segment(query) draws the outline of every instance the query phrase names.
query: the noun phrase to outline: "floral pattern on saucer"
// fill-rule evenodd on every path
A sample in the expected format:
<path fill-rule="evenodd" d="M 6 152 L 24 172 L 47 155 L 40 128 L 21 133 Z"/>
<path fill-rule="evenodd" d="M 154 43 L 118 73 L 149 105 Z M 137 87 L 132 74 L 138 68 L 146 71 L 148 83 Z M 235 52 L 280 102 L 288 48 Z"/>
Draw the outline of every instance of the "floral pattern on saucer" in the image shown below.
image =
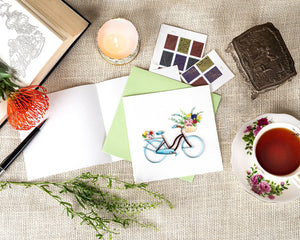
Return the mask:
<path fill-rule="evenodd" d="M 247 171 L 247 180 L 249 184 L 251 187 L 251 189 L 254 193 L 259 195 L 263 197 L 267 197 L 271 200 L 275 199 L 275 196 L 279 196 L 282 194 L 284 190 L 287 190 L 289 185 L 290 185 L 289 180 L 283 181 L 279 184 L 274 182 L 267 179 L 261 174 L 259 174 L 257 166 L 254 164 L 250 171 Z"/>
<path fill-rule="evenodd" d="M 246 135 L 253 134 L 253 140 L 260 129 L 271 122 L 284 122 L 292 124 L 299 128 L 300 124 L 299 120 L 287 114 L 278 114 L 268 113 L 251 120 L 242 125 L 235 137 L 232 143 L 231 150 L 231 163 L 233 172 L 242 186 L 248 193 L 262 201 L 271 202 L 286 202 L 294 200 L 300 197 L 300 188 L 296 185 L 292 179 L 287 179 L 287 181 L 277 183 L 272 181 L 266 176 L 254 165 L 255 163 L 252 155 L 247 151 L 251 151 L 253 141 L 249 141 L 245 141 L 244 136 Z M 249 142 L 249 148 L 245 148 Z M 258 128 L 258 130 L 254 130 Z"/>
<path fill-rule="evenodd" d="M 261 129 L 266 126 L 270 123 L 272 123 L 272 121 L 269 121 L 267 117 L 264 117 L 254 122 L 250 125 L 248 125 L 244 131 L 245 134 L 242 139 L 246 142 L 246 145 L 245 150 L 247 150 L 247 154 L 253 155 L 252 154 L 253 143 L 255 138 Z"/>

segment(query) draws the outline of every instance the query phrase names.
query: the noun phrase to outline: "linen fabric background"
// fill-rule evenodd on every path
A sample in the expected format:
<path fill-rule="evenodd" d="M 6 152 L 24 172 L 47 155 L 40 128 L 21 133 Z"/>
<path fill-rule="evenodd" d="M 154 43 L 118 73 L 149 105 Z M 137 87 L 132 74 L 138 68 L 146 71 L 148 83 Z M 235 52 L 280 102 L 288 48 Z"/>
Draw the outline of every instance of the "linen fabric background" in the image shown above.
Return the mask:
<path fill-rule="evenodd" d="M 216 117 L 216 121 L 223 161 L 224 171 L 196 176 L 192 184 L 179 179 L 175 179 L 153 182 L 149 185 L 153 190 L 163 193 L 174 205 L 174 209 L 170 210 L 166 206 L 142 213 L 141 219 L 156 224 L 159 230 L 141 228 L 133 226 L 121 231 L 120 236 L 114 239 L 167 239 L 174 240 L 209 239 L 213 240 L 226 239 L 300 239 L 300 199 L 287 203 L 273 204 L 260 201 L 244 191 L 231 170 L 230 155 L 232 141 L 242 124 L 264 113 L 286 113 L 300 119 L 300 83 L 299 79 L 300 53 L 299 43 L 300 35 L 300 0 L 268 0 L 264 1 L 256 0 L 204 0 L 200 1 L 144 0 L 66 0 L 70 5 L 91 22 L 90 26 L 50 75 L 44 85 L 49 93 L 84 84 L 99 82 L 122 76 L 128 75 L 132 66 L 137 66 L 145 69 L 149 68 L 160 26 L 164 23 L 203 33 L 208 35 L 205 54 L 214 48 L 237 76 L 216 91 L 223 96 Z M 72 219 L 62 212 L 62 208 L 51 198 L 37 189 L 15 187 L 0 192 L 0 240 L 10 240 L 61 239 L 59 240 L 79 239 L 96 240 L 95 233 L 89 226 L 81 225 L 78 218 Z M 239 73 L 231 56 L 224 52 L 228 44 L 233 38 L 254 25 L 261 24 L 269 21 L 273 23 L 280 31 L 294 60 L 298 74 L 294 79 L 275 90 L 266 93 L 251 101 L 250 91 Z M 96 48 L 96 34 L 99 28 L 104 22 L 113 17 L 123 17 L 132 21 L 139 31 L 141 42 L 140 52 L 134 61 L 124 66 L 112 66 L 102 59 Z M 116 175 L 127 181 L 133 181 L 131 162 L 121 161 L 115 163 L 97 166 L 54 176 L 41 180 L 59 181 L 74 177 L 84 172 Z M 0 131 L 0 160 L 8 155 L 20 142 L 18 133 L 7 123 Z M 26 175 L 22 154 L 1 178 L 1 180 L 26 181 Z M 127 198 L 140 200 L 139 195 L 123 192 Z"/>

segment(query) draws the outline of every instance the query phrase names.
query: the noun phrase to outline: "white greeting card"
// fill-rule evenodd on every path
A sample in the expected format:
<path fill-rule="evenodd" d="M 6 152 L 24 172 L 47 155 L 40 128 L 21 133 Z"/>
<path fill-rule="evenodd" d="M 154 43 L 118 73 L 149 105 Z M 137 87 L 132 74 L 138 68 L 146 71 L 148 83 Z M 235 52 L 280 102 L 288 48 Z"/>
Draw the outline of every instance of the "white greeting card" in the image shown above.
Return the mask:
<path fill-rule="evenodd" d="M 176 27 L 164 24 L 162 24 L 160 30 L 154 52 L 153 57 L 151 61 L 150 70 L 177 65 L 181 73 L 197 62 L 202 58 L 206 43 L 207 35 L 202 34 Z"/>
<path fill-rule="evenodd" d="M 194 86 L 210 85 L 212 92 L 216 91 L 221 86 L 234 77 L 234 75 L 219 56 L 214 49 L 203 58 L 181 74 L 181 77 L 184 82 Z"/>
<path fill-rule="evenodd" d="M 50 107 L 47 113 L 48 120 L 38 134 L 23 152 L 28 181 L 64 172 L 92 166 L 100 164 L 110 163 L 121 159 L 102 152 L 102 146 L 116 111 L 128 78 L 127 76 L 110 80 L 95 84 L 80 86 L 48 94 Z M 180 77 L 177 67 L 168 68 L 157 70 L 156 73 L 171 77 L 178 81 Z M 22 140 L 32 131 L 20 131 L 20 135 Z"/>
<path fill-rule="evenodd" d="M 210 90 L 209 86 L 199 86 L 201 87 L 190 88 L 164 92 L 134 96 L 124 97 L 123 100 L 131 157 L 133 168 L 134 178 L 137 183 L 200 174 L 208 172 L 220 171 L 223 169 L 212 103 Z"/>

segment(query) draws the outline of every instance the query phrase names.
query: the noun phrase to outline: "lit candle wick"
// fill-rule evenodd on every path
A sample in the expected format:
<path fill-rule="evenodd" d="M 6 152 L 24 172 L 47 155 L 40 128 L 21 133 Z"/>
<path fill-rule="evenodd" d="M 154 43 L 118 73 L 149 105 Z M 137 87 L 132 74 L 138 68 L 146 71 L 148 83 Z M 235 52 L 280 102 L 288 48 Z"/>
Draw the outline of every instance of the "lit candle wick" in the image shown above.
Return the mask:
<path fill-rule="evenodd" d="M 97 37 L 97 41 L 100 52 L 107 57 L 111 59 L 124 59 L 128 57 L 133 54 L 136 54 L 132 57 L 135 57 L 138 51 L 139 43 L 139 37 L 136 29 L 133 24 L 129 21 L 121 18 L 112 19 L 103 24 L 101 28 L 99 29 Z"/>
<path fill-rule="evenodd" d="M 115 36 L 114 39 L 115 47 L 118 48 L 119 47 L 118 40 Z"/>

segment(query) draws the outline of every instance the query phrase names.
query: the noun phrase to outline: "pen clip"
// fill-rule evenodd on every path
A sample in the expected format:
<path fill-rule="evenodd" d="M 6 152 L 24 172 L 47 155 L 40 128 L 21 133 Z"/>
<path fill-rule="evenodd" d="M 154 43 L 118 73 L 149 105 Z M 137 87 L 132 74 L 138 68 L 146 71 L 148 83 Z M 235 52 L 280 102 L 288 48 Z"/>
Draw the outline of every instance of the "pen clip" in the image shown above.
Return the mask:
<path fill-rule="evenodd" d="M 1 166 L 0 169 L 0 177 L 5 171 Z"/>

